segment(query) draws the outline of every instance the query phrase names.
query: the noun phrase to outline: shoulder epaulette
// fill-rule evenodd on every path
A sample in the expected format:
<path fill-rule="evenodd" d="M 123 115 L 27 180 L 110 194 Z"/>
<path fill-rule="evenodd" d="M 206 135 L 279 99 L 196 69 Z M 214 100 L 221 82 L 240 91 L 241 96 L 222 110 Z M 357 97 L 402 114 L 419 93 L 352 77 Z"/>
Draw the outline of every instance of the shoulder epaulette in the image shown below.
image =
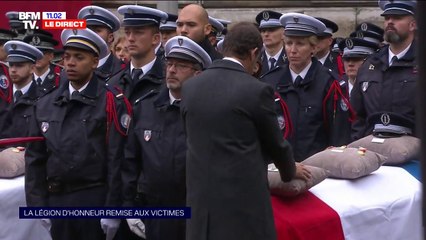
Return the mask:
<path fill-rule="evenodd" d="M 124 97 L 124 95 L 122 91 L 122 90 L 115 86 L 112 86 L 108 84 L 105 84 L 106 89 L 112 93 L 115 97 L 115 98 L 120 99 Z"/>

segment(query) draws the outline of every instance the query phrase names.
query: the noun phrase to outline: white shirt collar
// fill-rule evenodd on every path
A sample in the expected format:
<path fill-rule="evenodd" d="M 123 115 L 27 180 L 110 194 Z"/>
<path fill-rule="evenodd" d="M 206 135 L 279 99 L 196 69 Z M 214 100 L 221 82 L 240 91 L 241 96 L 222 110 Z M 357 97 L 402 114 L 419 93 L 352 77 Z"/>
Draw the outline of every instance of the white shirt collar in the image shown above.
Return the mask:
<path fill-rule="evenodd" d="M 266 51 L 265 49 L 265 55 L 266 53 L 269 68 L 271 67 L 270 64 L 271 64 L 270 62 L 270 58 L 274 58 L 276 60 L 275 65 L 276 66 L 278 60 L 282 51 L 283 51 L 283 46 L 277 53 L 276 55 L 272 56 L 269 55 Z"/>
<path fill-rule="evenodd" d="M 294 82 L 297 76 L 299 76 L 303 79 L 305 78 L 312 64 L 312 60 L 299 74 L 297 74 L 289 67 L 293 82 Z"/>
<path fill-rule="evenodd" d="M 42 81 L 42 84 L 46 78 L 46 77 L 50 71 L 50 68 L 48 68 L 46 72 L 45 72 L 40 76 L 38 76 L 34 71 L 34 79 L 35 81 L 40 77 Z"/>
<path fill-rule="evenodd" d="M 177 99 L 172 95 L 170 91 L 169 90 L 169 95 L 170 105 L 172 105 L 175 100 L 176 102 L 176 100 L 180 101 L 182 99 Z"/>
<path fill-rule="evenodd" d="M 150 71 L 156 60 L 156 56 L 151 62 L 141 67 L 142 71 L 143 71 L 143 75 L 142 76 L 146 74 L 146 73 Z M 135 70 L 135 68 L 131 61 L 130 64 L 130 74 L 132 74 L 134 68 Z"/>
<path fill-rule="evenodd" d="M 398 59 L 401 59 L 408 51 L 411 46 L 411 42 L 403 51 L 396 55 L 391 51 L 390 46 L 388 49 L 388 62 L 390 66 L 393 57 L 396 56 L 397 56 Z"/>
<path fill-rule="evenodd" d="M 107 56 L 99 60 L 97 68 L 101 67 L 104 63 L 105 65 L 105 63 L 110 55 L 111 55 L 111 51 Z"/>
<path fill-rule="evenodd" d="M 323 66 L 326 60 L 329 56 L 330 55 L 330 51 L 322 58 L 317 60 L 320 61 Z"/>
<path fill-rule="evenodd" d="M 32 81 L 29 81 L 29 83 L 26 83 L 28 84 L 23 87 L 24 88 L 18 89 L 14 84 L 13 87 L 13 93 L 14 95 L 17 90 L 21 90 L 21 91 L 23 95 L 27 93 L 32 83 Z"/>
<path fill-rule="evenodd" d="M 87 83 L 78 90 L 77 90 L 71 85 L 71 81 L 69 84 L 69 89 L 70 97 L 74 91 L 77 91 L 81 93 L 82 91 L 86 89 L 90 81 L 87 82 Z"/>
<path fill-rule="evenodd" d="M 234 62 L 240 65 L 244 68 L 243 64 L 241 62 L 234 58 L 230 57 L 224 57 L 223 60 L 226 60 Z"/>

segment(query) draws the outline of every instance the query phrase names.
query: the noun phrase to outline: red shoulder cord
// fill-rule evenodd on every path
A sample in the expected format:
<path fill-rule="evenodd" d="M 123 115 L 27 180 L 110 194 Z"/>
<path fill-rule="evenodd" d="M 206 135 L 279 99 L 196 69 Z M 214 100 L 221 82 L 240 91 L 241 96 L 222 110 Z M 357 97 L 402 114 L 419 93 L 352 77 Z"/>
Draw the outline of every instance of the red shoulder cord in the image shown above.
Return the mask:
<path fill-rule="evenodd" d="M 281 97 L 279 93 L 275 92 L 274 94 L 277 99 L 279 99 L 280 106 L 284 116 L 285 125 L 283 137 L 286 139 L 291 135 L 292 135 L 293 129 L 293 127 L 289 112 L 288 107 L 284 100 Z"/>
<path fill-rule="evenodd" d="M 59 86 L 60 77 L 60 74 L 62 70 L 59 66 L 55 66 L 54 68 L 54 72 L 56 77 L 55 78 L 55 83 L 54 81 L 55 87 L 57 87 Z"/>
<path fill-rule="evenodd" d="M 124 69 L 125 69 L 126 65 L 127 64 L 123 61 L 121 64 L 121 70 Z"/>
<path fill-rule="evenodd" d="M 1 64 L 3 69 L 3 71 L 5 74 L 9 85 L 7 91 L 8 89 L 8 94 L 6 97 L 3 91 L 0 91 L 0 98 L 4 99 L 7 103 L 11 103 L 12 101 L 12 97 L 13 93 L 12 86 L 11 84 L 9 75 L 8 70 L 5 66 L 6 65 Z"/>
<path fill-rule="evenodd" d="M 339 79 L 343 79 L 342 78 L 345 73 L 344 66 L 342 58 L 342 55 L 340 54 L 338 55 L 337 56 L 337 63 L 338 71 Z"/>
<path fill-rule="evenodd" d="M 116 110 L 116 105 L 114 100 L 115 96 L 114 95 L 111 91 L 107 91 L 106 99 L 106 103 L 107 123 L 107 131 L 106 138 L 108 142 L 109 131 L 111 126 L 112 121 L 113 122 L 118 132 L 123 136 L 127 136 L 127 133 L 121 130 L 121 129 Z M 123 98 L 123 99 L 126 106 L 127 112 L 131 117 L 132 115 L 132 108 L 130 103 L 126 97 Z M 122 91 L 117 88 L 120 92 L 122 95 Z"/>
<path fill-rule="evenodd" d="M 335 116 L 337 108 L 337 104 L 339 97 L 340 96 L 348 108 L 350 115 L 348 121 L 352 122 L 356 119 L 356 114 L 351 105 L 348 99 L 343 93 L 338 82 L 334 80 L 326 96 L 323 100 L 322 106 L 323 108 L 323 114 L 324 122 L 326 125 L 326 127 L 328 127 L 327 120 L 327 109 L 326 105 L 328 100 L 331 96 L 333 93 L 333 118 L 334 120 Z"/>

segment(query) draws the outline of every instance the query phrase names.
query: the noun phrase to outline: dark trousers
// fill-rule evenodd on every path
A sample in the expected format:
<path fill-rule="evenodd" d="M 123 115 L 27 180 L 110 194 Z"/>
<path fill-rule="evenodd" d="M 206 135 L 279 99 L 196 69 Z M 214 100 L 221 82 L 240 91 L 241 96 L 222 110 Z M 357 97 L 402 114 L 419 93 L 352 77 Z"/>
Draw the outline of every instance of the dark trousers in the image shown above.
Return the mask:
<path fill-rule="evenodd" d="M 51 231 L 52 240 L 104 240 L 106 237 L 101 228 L 100 219 L 78 218 L 74 218 L 72 219 L 51 219 L 52 224 Z M 69 193 L 58 193 L 49 195 L 49 207 L 104 207 L 106 188 L 102 186 L 100 187 L 95 187 Z"/>

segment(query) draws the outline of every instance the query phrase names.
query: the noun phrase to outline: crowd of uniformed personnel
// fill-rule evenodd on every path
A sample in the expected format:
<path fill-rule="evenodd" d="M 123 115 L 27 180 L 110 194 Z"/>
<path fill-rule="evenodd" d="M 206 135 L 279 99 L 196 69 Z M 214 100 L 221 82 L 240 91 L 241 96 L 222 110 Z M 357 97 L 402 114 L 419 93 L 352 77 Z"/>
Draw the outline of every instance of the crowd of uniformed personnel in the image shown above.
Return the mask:
<path fill-rule="evenodd" d="M 0 29 L 0 138 L 42 136 L 46 140 L 26 145 L 26 167 L 25 192 L 28 206 L 70 207 L 74 206 L 177 207 L 184 206 L 191 190 L 186 186 L 214 187 L 214 182 L 207 186 L 198 184 L 194 174 L 186 172 L 187 130 L 181 116 L 182 87 L 187 80 L 202 73 L 213 63 L 221 61 L 226 65 L 235 60 L 233 56 L 246 56 L 244 48 L 251 43 L 241 39 L 241 53 L 238 48 L 232 48 L 232 56 L 228 55 L 231 49 L 226 39 L 227 32 L 232 30 L 232 23 L 226 20 L 212 18 L 201 5 L 191 4 L 182 8 L 177 16 L 157 9 L 134 5 L 123 5 L 116 10 L 124 17 L 121 22 L 112 12 L 97 6 L 87 6 L 81 9 L 77 17 L 86 20 L 88 28 L 83 30 L 63 30 L 61 37 L 63 49 L 55 49 L 59 42 L 49 32 L 41 30 L 25 31 L 15 12 L 9 12 L 10 29 Z M 347 38 L 337 38 L 333 36 L 339 27 L 330 20 L 297 13 L 280 13 L 268 10 L 260 12 L 253 21 L 260 34 L 263 43 L 250 70 L 243 64 L 248 73 L 273 89 L 277 122 L 282 134 L 291 146 L 292 153 L 289 160 L 299 162 L 328 147 L 344 145 L 375 132 L 376 127 L 387 128 L 388 137 L 404 134 L 415 135 L 415 88 L 417 79 L 415 1 L 380 1 L 378 6 L 383 10 L 384 24 L 383 28 L 367 22 L 359 24 Z M 154 239 L 202 239 L 207 239 L 221 228 L 216 219 L 206 215 L 200 223 L 191 223 L 187 229 L 184 220 L 142 219 L 61 219 L 42 219 L 54 239 Z M 296 163 L 296 176 L 303 179 L 310 178 L 303 165 Z M 229 90 L 213 85 L 212 91 L 217 91 L 225 97 Z M 191 122 L 191 130 L 203 128 L 203 122 Z M 205 206 L 192 197 L 191 202 L 196 206 Z M 248 114 L 238 106 L 234 107 L 241 115 Z M 255 233 L 252 239 L 269 239 Z M 59 61 L 55 60 L 57 53 L 62 54 Z M 216 71 L 218 80 L 222 78 L 220 71 Z M 234 229 L 237 233 L 251 229 Z M 123 36 L 116 35 L 121 27 Z"/>

